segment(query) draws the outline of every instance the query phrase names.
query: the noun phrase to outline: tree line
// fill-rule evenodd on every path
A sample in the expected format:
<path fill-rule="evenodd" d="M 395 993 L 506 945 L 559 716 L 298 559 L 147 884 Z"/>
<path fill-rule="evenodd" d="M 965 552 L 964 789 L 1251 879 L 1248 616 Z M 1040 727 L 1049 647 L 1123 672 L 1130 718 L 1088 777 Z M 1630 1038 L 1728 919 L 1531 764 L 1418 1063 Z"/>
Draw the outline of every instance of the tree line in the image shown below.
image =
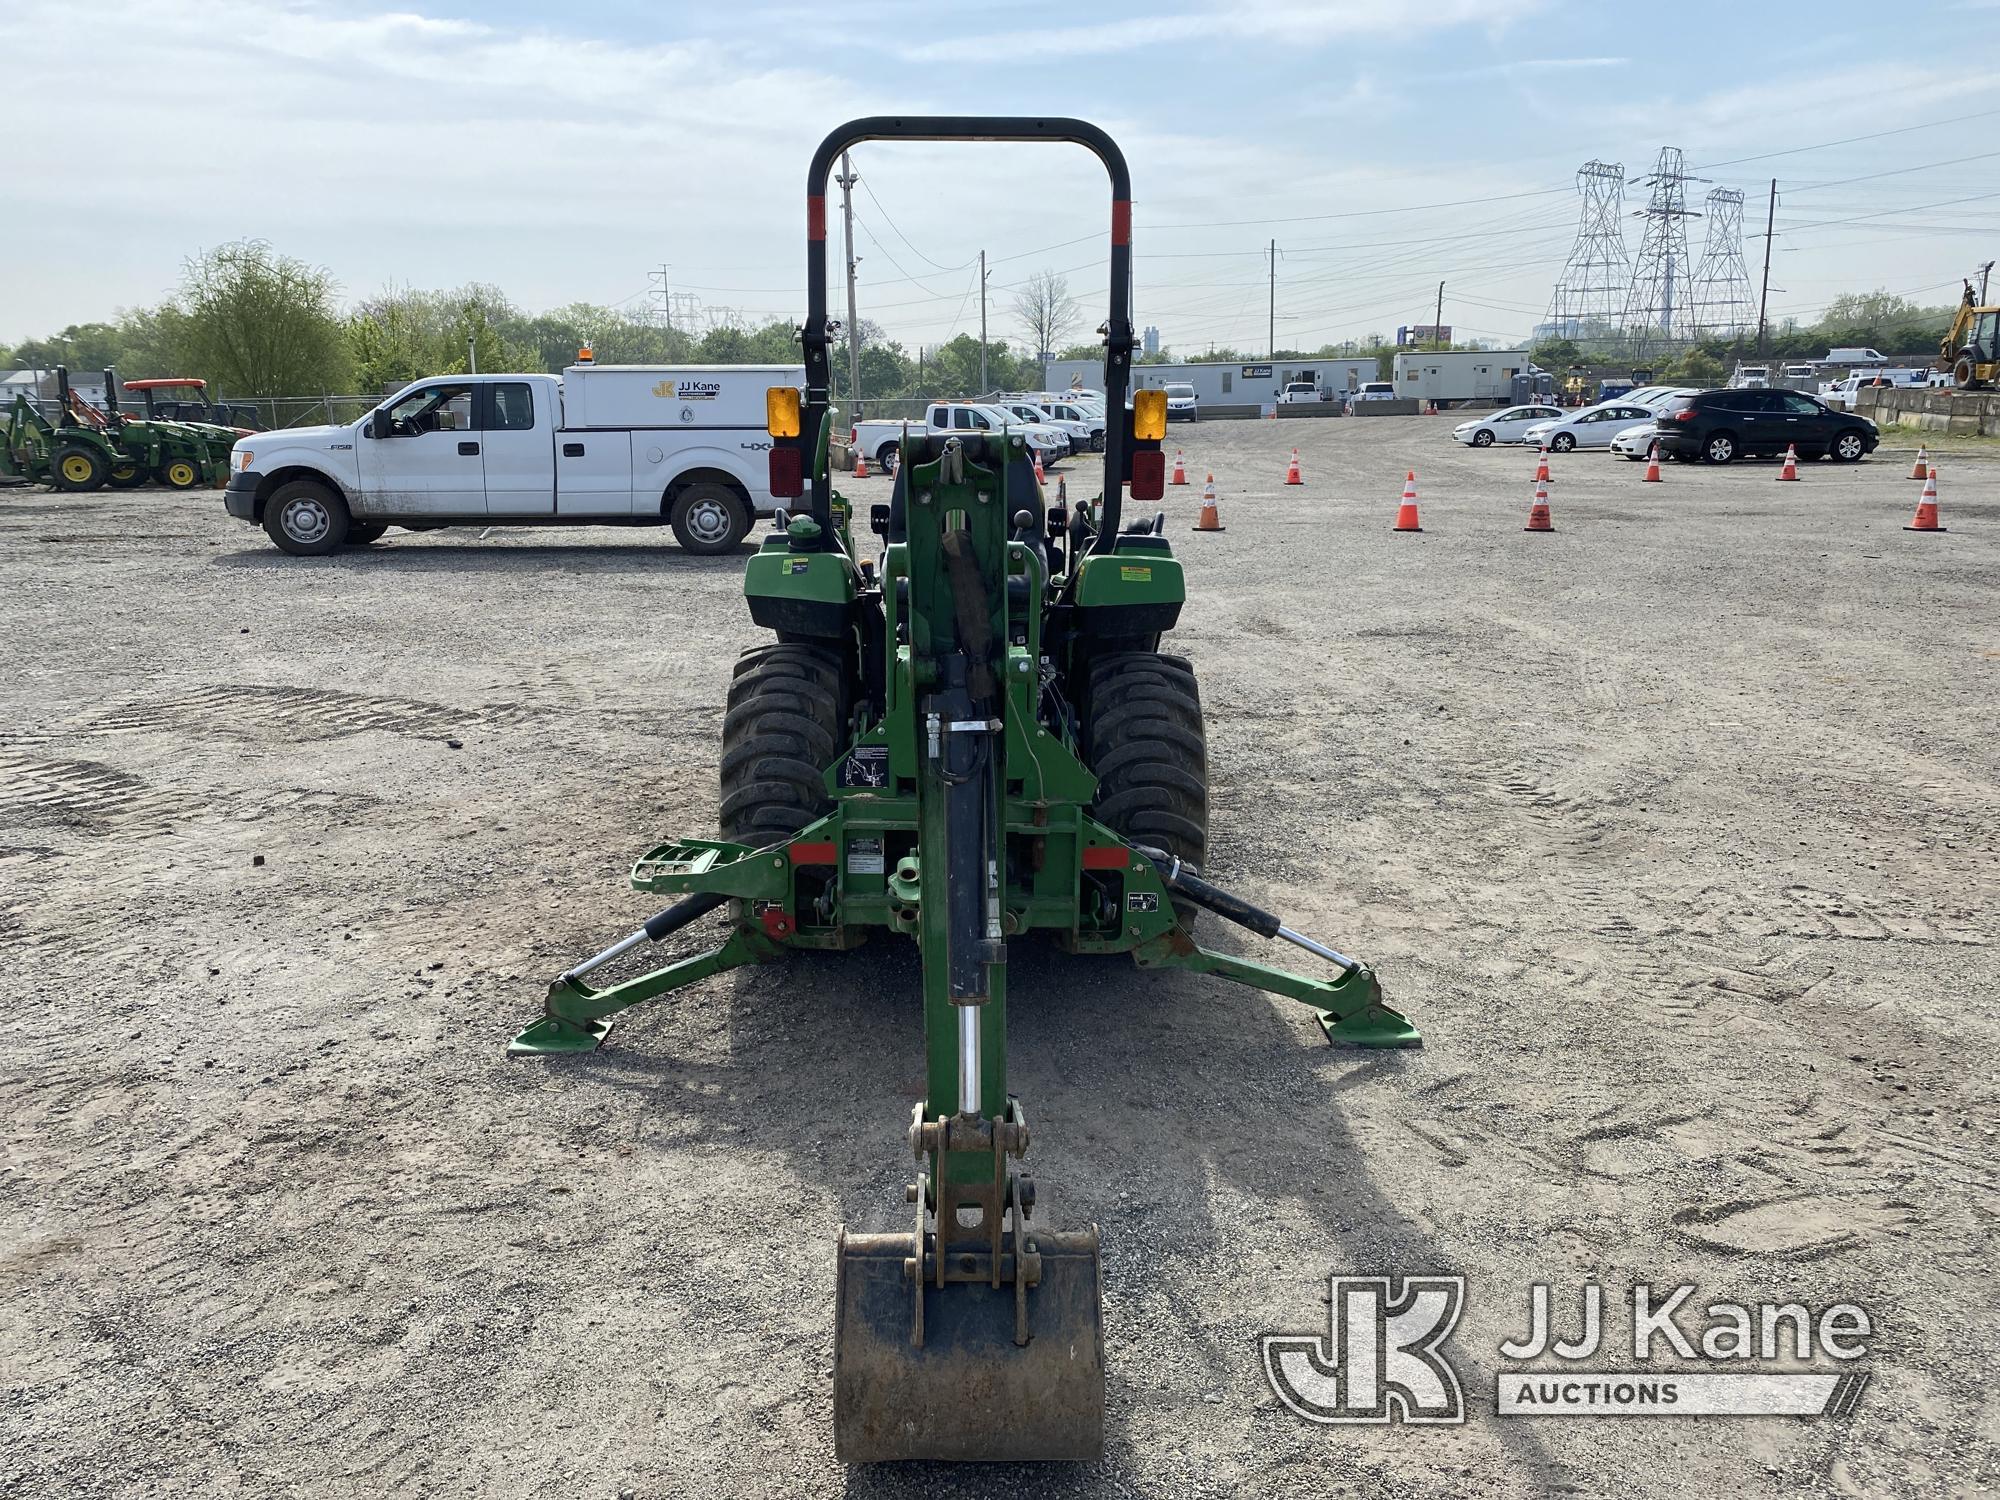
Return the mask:
<path fill-rule="evenodd" d="M 60 364 L 84 374 L 115 366 L 122 379 L 194 375 L 230 398 L 373 394 L 425 376 L 485 371 L 560 371 L 588 344 L 598 363 L 661 364 L 797 363 L 802 357 L 795 324 L 779 318 L 751 326 L 725 324 L 700 330 L 670 327 L 642 313 L 580 301 L 537 314 L 518 308 L 499 287 L 477 282 L 442 291 L 392 286 L 343 308 L 332 273 L 250 239 L 211 249 L 185 263 L 177 290 L 158 306 L 122 311 L 115 320 L 75 324 L 0 352 L 0 368 L 48 369 Z M 862 392 L 868 397 L 975 395 L 986 389 L 1038 386 L 1041 363 L 1003 340 L 986 343 L 983 387 L 980 340 L 966 334 L 913 352 L 864 320 L 859 361 Z M 1075 315 L 1058 276 L 1042 309 L 1043 332 L 1066 332 Z M 843 344 L 836 344 L 834 367 L 835 391 L 842 396 L 850 374 Z"/>
<path fill-rule="evenodd" d="M 558 371 L 587 343 L 600 363 L 663 364 L 795 363 L 801 358 L 795 325 L 781 318 L 753 326 L 671 327 L 627 309 L 577 302 L 536 314 L 519 309 L 498 287 L 477 282 L 444 291 L 392 286 L 344 308 L 332 274 L 252 239 L 215 247 L 187 261 L 175 292 L 157 306 L 124 311 L 113 321 L 78 324 L 0 352 L 0 368 L 50 368 L 60 363 L 85 374 L 115 365 L 123 379 L 196 375 L 230 398 L 255 398 L 380 392 L 425 376 L 479 370 Z M 1041 349 L 1060 359 L 1102 359 L 1101 343 L 1070 342 L 1082 316 L 1061 275 L 1045 271 L 1023 286 L 1011 310 L 1027 337 L 1021 346 L 987 341 L 966 334 L 912 351 L 866 320 L 861 323 L 860 384 L 864 399 L 946 398 L 1043 385 Z M 1871 346 L 1892 354 L 1934 349 L 1952 313 L 1876 291 L 1837 297 L 1817 324 L 1775 333 L 1768 344 L 1773 359 L 1817 357 L 1833 346 Z M 1314 349 L 1159 351 L 1140 362 L 1374 358 L 1384 379 L 1398 350 L 1378 333 Z M 1754 357 L 1755 339 L 1709 340 L 1651 362 L 1662 380 L 1717 381 L 1736 360 Z M 1538 365 L 1559 372 L 1586 360 L 1575 343 L 1545 340 L 1531 351 Z M 844 347 L 835 349 L 835 395 L 844 398 L 850 373 Z"/>

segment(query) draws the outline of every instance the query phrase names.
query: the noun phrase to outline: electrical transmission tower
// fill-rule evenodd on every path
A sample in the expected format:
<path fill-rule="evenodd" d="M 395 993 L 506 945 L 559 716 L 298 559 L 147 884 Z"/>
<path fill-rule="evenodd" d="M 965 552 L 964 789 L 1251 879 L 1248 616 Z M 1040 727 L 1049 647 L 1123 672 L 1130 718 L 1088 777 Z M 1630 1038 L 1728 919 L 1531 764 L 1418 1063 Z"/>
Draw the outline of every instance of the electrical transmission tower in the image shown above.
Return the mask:
<path fill-rule="evenodd" d="M 1686 207 L 1686 184 L 1693 179 L 1685 172 L 1683 152 L 1678 148 L 1662 147 L 1653 172 L 1641 180 L 1651 188 L 1647 207 L 1633 216 L 1645 218 L 1644 231 L 1624 309 L 1623 322 L 1635 358 L 1685 339 L 1692 268 L 1684 220 L 1697 215 Z"/>
<path fill-rule="evenodd" d="M 1754 325 L 1755 316 L 1743 246 L 1742 220 L 1745 195 L 1738 189 L 1714 188 L 1706 195 L 1705 204 L 1707 223 L 1702 255 L 1694 276 L 1693 326 L 1689 331 L 1699 337 L 1736 337 Z"/>
<path fill-rule="evenodd" d="M 1553 337 L 1568 338 L 1582 347 L 1601 346 L 1616 337 L 1631 272 L 1624 241 L 1623 202 L 1625 182 L 1623 165 L 1592 160 L 1578 170 L 1577 181 L 1582 200 L 1577 236 L 1554 292 L 1547 321 Z"/>

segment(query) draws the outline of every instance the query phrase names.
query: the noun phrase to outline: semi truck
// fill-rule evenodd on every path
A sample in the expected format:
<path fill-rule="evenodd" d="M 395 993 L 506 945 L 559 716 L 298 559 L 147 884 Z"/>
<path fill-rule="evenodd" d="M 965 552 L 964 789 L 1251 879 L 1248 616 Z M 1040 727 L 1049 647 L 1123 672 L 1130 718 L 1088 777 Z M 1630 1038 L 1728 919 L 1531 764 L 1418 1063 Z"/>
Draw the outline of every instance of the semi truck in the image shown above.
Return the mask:
<path fill-rule="evenodd" d="M 1516 400 L 1515 376 L 1536 373 L 1525 349 L 1488 351 L 1403 352 L 1394 356 L 1392 373 L 1395 396 L 1436 403 L 1441 407 L 1475 404 L 1505 405 Z"/>
<path fill-rule="evenodd" d="M 669 525 L 683 549 L 706 555 L 734 550 L 760 516 L 778 508 L 768 485 L 767 388 L 804 383 L 804 366 L 617 366 L 581 360 L 560 374 L 442 375 L 415 381 L 352 424 L 280 429 L 243 438 L 233 446 L 224 498 L 228 515 L 263 527 L 277 547 L 296 555 L 322 555 L 379 539 L 391 525 L 423 531 L 453 525 Z"/>

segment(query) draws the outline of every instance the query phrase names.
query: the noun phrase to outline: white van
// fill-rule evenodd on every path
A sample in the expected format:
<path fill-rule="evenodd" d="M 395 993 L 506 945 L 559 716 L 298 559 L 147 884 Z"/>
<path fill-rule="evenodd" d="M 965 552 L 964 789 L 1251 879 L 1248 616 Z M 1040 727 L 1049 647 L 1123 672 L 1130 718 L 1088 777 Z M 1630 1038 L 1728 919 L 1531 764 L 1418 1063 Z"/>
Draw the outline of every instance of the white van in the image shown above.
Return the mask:
<path fill-rule="evenodd" d="M 804 366 L 620 366 L 577 364 L 562 373 L 441 376 L 416 381 L 353 424 L 283 429 L 255 434 L 235 443 L 224 499 L 229 515 L 264 527 L 278 548 L 299 555 L 320 555 L 377 540 L 392 525 L 423 531 L 453 525 L 670 525 L 683 548 L 704 555 L 735 549 L 759 516 L 778 508 L 770 491 L 766 391 L 774 385 L 804 386 Z"/>

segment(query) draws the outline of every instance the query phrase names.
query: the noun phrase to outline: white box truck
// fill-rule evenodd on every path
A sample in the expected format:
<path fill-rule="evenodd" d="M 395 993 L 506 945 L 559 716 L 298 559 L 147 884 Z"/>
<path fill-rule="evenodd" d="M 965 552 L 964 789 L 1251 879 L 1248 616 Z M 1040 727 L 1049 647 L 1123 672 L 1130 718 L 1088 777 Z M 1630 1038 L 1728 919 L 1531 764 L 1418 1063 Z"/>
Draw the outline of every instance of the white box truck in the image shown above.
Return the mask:
<path fill-rule="evenodd" d="M 1441 407 L 1469 404 L 1505 405 L 1514 401 L 1514 377 L 1533 369 L 1526 350 L 1403 352 L 1393 358 L 1393 384 L 1396 397 L 1438 403 Z"/>
<path fill-rule="evenodd" d="M 281 550 L 300 555 L 321 555 L 378 539 L 392 525 L 421 531 L 452 525 L 670 525 L 683 548 L 702 554 L 736 548 L 759 516 L 778 508 L 769 490 L 766 390 L 773 385 L 804 385 L 803 365 L 642 367 L 578 363 L 562 373 L 440 376 L 414 382 L 351 425 L 290 428 L 256 434 L 235 444 L 224 500 L 229 515 L 263 527 Z"/>

